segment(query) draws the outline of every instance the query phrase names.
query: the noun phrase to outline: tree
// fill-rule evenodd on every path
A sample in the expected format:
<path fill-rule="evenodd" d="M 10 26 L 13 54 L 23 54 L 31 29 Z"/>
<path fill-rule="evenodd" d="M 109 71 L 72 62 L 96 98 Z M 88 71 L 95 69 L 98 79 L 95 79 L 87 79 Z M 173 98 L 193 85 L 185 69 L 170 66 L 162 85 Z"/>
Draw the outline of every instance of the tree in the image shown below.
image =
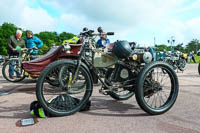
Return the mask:
<path fill-rule="evenodd" d="M 164 50 L 169 51 L 170 49 L 170 47 L 164 44 L 160 44 L 162 45 L 155 45 L 155 48 L 153 48 L 157 51 L 166 51 Z"/>
<path fill-rule="evenodd" d="M 63 41 L 66 40 L 73 38 L 75 35 L 71 33 L 63 32 L 59 35 L 59 42 L 62 44 Z"/>
<path fill-rule="evenodd" d="M 186 45 L 186 49 L 188 53 L 192 51 L 194 51 L 195 55 L 197 52 L 199 48 L 200 50 L 200 45 L 199 41 L 200 40 L 194 39 Z"/>
<path fill-rule="evenodd" d="M 17 27 L 13 24 L 7 23 L 3 23 L 1 27 L 0 25 L 0 53 L 1 55 L 5 55 L 9 54 L 7 52 L 7 43 L 10 36 L 15 34 L 17 29 Z"/>
<path fill-rule="evenodd" d="M 184 52 L 184 50 L 183 43 L 179 44 L 175 46 L 174 45 L 174 50 L 175 50 L 179 51 Z"/>

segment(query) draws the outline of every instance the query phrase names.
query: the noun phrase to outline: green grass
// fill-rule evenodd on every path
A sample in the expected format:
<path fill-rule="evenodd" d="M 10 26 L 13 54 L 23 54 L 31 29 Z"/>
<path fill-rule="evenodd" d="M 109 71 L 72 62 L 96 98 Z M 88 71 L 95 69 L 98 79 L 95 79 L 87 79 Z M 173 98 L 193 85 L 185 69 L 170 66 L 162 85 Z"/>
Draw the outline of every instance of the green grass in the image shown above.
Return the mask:
<path fill-rule="evenodd" d="M 198 64 L 199 63 L 200 57 L 200 56 L 195 56 L 195 60 Z"/>

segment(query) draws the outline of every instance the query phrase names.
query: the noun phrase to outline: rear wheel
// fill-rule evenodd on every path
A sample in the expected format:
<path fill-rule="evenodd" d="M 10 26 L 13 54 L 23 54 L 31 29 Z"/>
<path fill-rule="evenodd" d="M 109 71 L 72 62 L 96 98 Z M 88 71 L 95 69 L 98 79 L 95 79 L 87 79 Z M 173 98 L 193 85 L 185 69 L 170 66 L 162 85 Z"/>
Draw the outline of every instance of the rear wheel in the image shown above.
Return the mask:
<path fill-rule="evenodd" d="M 109 91 L 108 93 L 113 99 L 120 100 L 126 100 L 130 98 L 134 95 L 134 92 L 124 88 L 124 87 L 120 88 L 119 88 L 115 90 Z M 113 72 L 113 69 L 108 69 L 105 75 L 105 80 L 106 78 L 105 82 L 110 85 L 111 85 L 111 79 L 110 79 Z"/>
<path fill-rule="evenodd" d="M 72 81 L 68 76 L 70 75 L 66 75 L 64 74 L 69 73 L 72 73 L 70 74 L 73 80 L 75 69 L 76 71 L 76 64 L 71 61 L 66 61 L 68 60 L 62 61 L 56 61 L 46 67 L 42 72 L 38 80 L 36 87 L 36 95 L 39 102 L 45 110 L 49 113 L 54 116 L 61 116 L 70 115 L 80 110 L 90 98 L 92 91 L 92 86 L 91 77 L 86 69 L 82 66 L 81 65 L 78 74 L 82 77 L 80 81 L 80 79 L 75 79 Z M 53 86 L 46 81 L 47 77 L 52 78 L 50 79 L 55 80 L 54 78 L 56 78 L 64 76 L 64 75 L 66 76 L 65 79 L 57 79 L 57 80 L 62 81 L 66 83 L 65 87 L 60 86 L 62 85 L 57 86 Z M 59 76 L 61 73 L 61 76 L 55 77 L 51 76 L 58 68 L 62 68 L 63 67 L 62 73 L 59 72 Z M 74 90 L 80 87 L 81 85 L 82 87 L 82 91 L 78 93 L 70 93 L 70 90 Z M 57 101 L 53 103 L 51 101 Z M 64 97 L 62 98 L 59 97 Z"/>
<path fill-rule="evenodd" d="M 139 74 L 137 81 L 135 94 L 136 98 L 137 101 L 140 107 L 146 112 L 153 115 L 156 115 L 164 113 L 170 109 L 173 105 L 175 102 L 178 95 L 179 85 L 177 76 L 173 69 L 167 64 L 163 62 L 153 62 L 146 65 Z"/>
<path fill-rule="evenodd" d="M 22 63 L 18 60 L 10 60 L 6 62 L 3 66 L 2 71 L 3 77 L 7 80 L 11 82 L 17 82 L 22 81 L 25 77 L 24 73 L 24 69 L 22 69 L 21 64 Z"/>
<path fill-rule="evenodd" d="M 199 62 L 198 68 L 199 76 L 200 74 L 200 64 Z"/>

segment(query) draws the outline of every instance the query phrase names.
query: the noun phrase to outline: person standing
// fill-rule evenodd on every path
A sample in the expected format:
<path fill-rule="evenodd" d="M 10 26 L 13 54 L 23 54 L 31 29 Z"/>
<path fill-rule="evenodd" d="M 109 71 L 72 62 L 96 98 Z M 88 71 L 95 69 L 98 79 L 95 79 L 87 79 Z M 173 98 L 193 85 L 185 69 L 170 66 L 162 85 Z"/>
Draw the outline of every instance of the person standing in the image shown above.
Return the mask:
<path fill-rule="evenodd" d="M 152 49 L 149 45 L 147 48 L 147 51 L 151 53 L 152 57 L 152 61 L 154 61 L 154 54 L 153 47 Z"/>
<path fill-rule="evenodd" d="M 31 58 L 31 60 L 36 58 L 36 57 L 38 54 L 38 49 L 42 47 L 43 45 L 43 43 L 38 37 L 34 36 L 32 31 L 28 30 L 26 34 L 25 43 L 26 44 L 26 48 L 31 49 L 32 47 L 33 50 L 31 54 L 32 55 L 33 55 Z"/>
<path fill-rule="evenodd" d="M 191 63 L 191 58 L 195 64 L 196 62 L 194 56 L 194 51 L 193 51 L 191 52 L 190 53 L 190 57 L 191 57 L 190 61 Z"/>
<path fill-rule="evenodd" d="M 17 57 L 19 56 L 19 52 L 21 52 L 16 49 L 17 47 L 24 48 L 25 48 L 25 42 L 22 38 L 22 32 L 21 30 L 17 30 L 16 33 L 16 35 L 14 35 L 10 36 L 9 40 L 8 41 L 8 47 L 7 52 L 8 50 L 9 58 L 11 58 L 17 56 Z M 14 67 L 15 63 L 14 61 L 10 63 L 9 66 L 9 77 L 12 79 L 14 79 Z M 18 72 L 16 72 L 17 78 L 21 78 L 21 74 Z M 16 63 L 18 63 L 17 61 Z"/>

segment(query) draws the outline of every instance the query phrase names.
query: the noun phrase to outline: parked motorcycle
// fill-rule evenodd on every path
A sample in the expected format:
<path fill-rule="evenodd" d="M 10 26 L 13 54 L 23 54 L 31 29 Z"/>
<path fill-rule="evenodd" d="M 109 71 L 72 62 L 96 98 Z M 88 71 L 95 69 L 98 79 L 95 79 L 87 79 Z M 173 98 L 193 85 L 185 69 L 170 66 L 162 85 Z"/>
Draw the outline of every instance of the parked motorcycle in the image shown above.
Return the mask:
<path fill-rule="evenodd" d="M 126 100 L 133 96 L 134 92 L 138 104 L 143 110 L 152 115 L 156 115 L 164 113 L 170 109 L 174 104 L 178 95 L 179 86 L 178 79 L 176 74 L 168 63 L 157 61 L 151 62 L 152 58 L 151 54 L 147 51 L 142 53 L 134 51 L 135 48 L 126 41 L 117 41 L 113 44 L 110 44 L 112 48 L 102 51 L 96 51 L 93 47 L 93 39 L 97 36 L 101 36 L 102 34 L 113 35 L 113 33 L 96 33 L 92 30 L 85 30 L 80 34 L 84 40 L 77 58 L 76 60 L 59 60 L 52 63 L 43 70 L 37 82 L 36 89 L 36 95 L 39 102 L 46 111 L 54 116 L 59 116 L 70 115 L 78 111 L 86 104 L 93 92 L 93 83 L 92 74 L 95 74 L 102 84 L 102 86 L 99 92 L 105 95 L 109 95 L 117 100 Z M 46 77 L 59 81 L 59 86 L 57 87 L 53 86 L 46 81 Z M 108 68 L 104 78 L 99 77 L 99 68 Z M 87 51 L 93 51 L 92 61 L 87 58 Z M 59 70 L 58 71 L 55 76 L 55 70 Z"/>
<path fill-rule="evenodd" d="M 164 58 L 164 61 L 171 65 L 175 71 L 177 69 L 181 71 L 184 71 L 186 66 L 186 62 L 185 58 L 181 57 L 181 55 L 177 53 L 172 53 L 172 54 L 167 56 L 167 57 Z"/>

